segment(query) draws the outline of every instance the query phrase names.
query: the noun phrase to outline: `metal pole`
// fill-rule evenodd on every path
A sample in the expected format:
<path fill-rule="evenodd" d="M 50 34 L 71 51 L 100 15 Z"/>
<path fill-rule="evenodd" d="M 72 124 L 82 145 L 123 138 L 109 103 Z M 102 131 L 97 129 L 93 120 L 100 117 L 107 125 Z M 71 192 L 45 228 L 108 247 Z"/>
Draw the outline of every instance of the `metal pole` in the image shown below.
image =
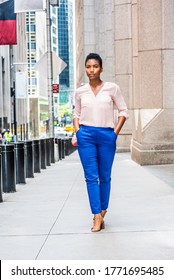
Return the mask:
<path fill-rule="evenodd" d="M 15 76 L 16 66 L 12 64 L 12 79 L 13 79 L 12 83 L 13 87 L 11 87 L 11 96 L 13 99 L 13 114 L 14 130 L 14 142 L 17 142 L 17 128 L 16 113 L 16 86 L 15 88 L 16 83 Z"/>
<path fill-rule="evenodd" d="M 11 87 L 11 96 L 13 99 L 13 114 L 14 130 L 14 141 L 17 142 L 17 129 L 16 114 L 16 97 L 15 93 L 16 95 L 15 90 L 15 81 L 13 81 L 13 87 Z"/>
<path fill-rule="evenodd" d="M 47 0 L 46 3 L 46 12 L 47 30 L 47 67 L 48 71 L 47 75 L 48 75 L 47 79 L 48 83 L 48 93 L 49 111 L 49 131 L 50 137 L 54 137 L 54 124 L 53 126 L 54 118 L 54 110 L 53 93 L 52 88 L 53 78 L 52 59 L 51 40 L 51 21 L 50 4 L 50 0 Z"/>
<path fill-rule="evenodd" d="M 13 98 L 14 114 L 14 141 L 17 142 L 17 129 L 16 114 L 16 95 L 15 82 L 13 82 L 14 95 Z"/>

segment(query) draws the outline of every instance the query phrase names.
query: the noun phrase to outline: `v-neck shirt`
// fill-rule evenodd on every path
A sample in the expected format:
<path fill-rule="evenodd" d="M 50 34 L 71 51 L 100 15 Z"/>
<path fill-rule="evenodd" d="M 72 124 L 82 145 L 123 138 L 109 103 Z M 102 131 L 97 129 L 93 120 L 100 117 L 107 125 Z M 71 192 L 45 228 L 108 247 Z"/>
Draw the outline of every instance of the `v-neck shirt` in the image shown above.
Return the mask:
<path fill-rule="evenodd" d="M 96 90 L 96 93 L 92 88 L 90 84 L 89 83 L 90 88 L 94 94 L 95 96 L 100 92 L 104 85 L 103 81 L 102 84 L 99 86 L 98 87 Z"/>
<path fill-rule="evenodd" d="M 127 106 L 121 93 L 120 88 L 117 84 L 109 82 L 104 82 L 104 84 L 96 95 L 95 95 L 90 86 L 89 83 L 82 86 L 77 89 L 75 95 L 75 107 L 73 115 L 74 118 L 79 118 L 79 124 L 82 125 L 92 126 L 99 127 L 107 127 L 114 128 L 115 124 L 115 117 L 114 110 L 117 109 L 118 111 L 118 117 L 123 116 L 127 119 L 128 117 L 128 113 Z"/>

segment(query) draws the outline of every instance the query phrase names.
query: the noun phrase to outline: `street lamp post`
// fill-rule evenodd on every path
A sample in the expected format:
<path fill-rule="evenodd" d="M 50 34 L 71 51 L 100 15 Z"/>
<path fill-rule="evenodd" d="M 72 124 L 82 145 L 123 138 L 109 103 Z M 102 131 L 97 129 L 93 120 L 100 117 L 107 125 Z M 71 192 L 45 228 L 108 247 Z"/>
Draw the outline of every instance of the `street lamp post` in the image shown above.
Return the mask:
<path fill-rule="evenodd" d="M 50 137 L 53 137 L 54 135 L 54 128 L 53 124 L 54 116 L 54 109 L 52 89 L 53 74 L 52 63 L 52 59 L 51 40 L 51 21 L 50 4 L 50 0 L 47 0 L 46 3 L 46 13 L 47 31 L 47 69 L 48 73 L 47 71 L 48 92 L 49 111 L 49 131 Z"/>
<path fill-rule="evenodd" d="M 13 81 L 13 87 L 11 87 L 11 97 L 13 97 L 13 114 L 14 128 L 14 141 L 16 142 L 17 133 L 17 129 L 16 114 L 16 102 L 15 87 L 15 81 Z"/>
<path fill-rule="evenodd" d="M 51 18 L 50 5 L 55 7 L 57 6 L 58 8 L 59 4 L 59 1 L 57 0 L 47 0 L 46 3 L 46 9 L 47 35 L 47 69 L 48 73 L 47 74 L 48 88 L 48 92 L 49 110 L 49 131 L 50 137 L 54 137 L 54 103 L 52 86 L 53 82 L 53 72 L 52 53 L 51 34 Z"/>

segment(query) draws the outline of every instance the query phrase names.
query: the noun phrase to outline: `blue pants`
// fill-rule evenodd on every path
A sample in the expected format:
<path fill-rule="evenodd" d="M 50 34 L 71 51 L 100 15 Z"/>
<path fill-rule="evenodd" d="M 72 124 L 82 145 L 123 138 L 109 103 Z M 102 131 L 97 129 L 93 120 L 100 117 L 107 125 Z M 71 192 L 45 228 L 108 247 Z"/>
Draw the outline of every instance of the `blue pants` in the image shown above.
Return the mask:
<path fill-rule="evenodd" d="M 81 125 L 76 135 L 77 137 L 77 143 L 78 151 L 83 168 L 86 181 L 91 210 L 93 214 L 97 214 L 104 210 L 108 208 L 110 194 L 111 180 L 111 171 L 116 149 L 116 142 L 117 136 L 112 128 L 108 128 L 88 126 Z"/>

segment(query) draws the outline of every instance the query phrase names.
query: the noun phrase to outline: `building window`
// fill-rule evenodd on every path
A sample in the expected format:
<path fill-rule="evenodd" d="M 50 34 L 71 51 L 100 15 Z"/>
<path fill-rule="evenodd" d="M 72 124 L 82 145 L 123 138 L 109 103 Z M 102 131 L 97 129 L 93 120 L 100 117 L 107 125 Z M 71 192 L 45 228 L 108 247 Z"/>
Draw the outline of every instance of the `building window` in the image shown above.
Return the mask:
<path fill-rule="evenodd" d="M 37 78 L 33 78 L 31 79 L 32 81 L 32 85 L 37 85 Z"/>
<path fill-rule="evenodd" d="M 36 43 L 31 43 L 31 49 L 36 49 Z"/>
<path fill-rule="evenodd" d="M 31 26 L 30 24 L 30 30 L 31 32 L 35 32 L 36 30 L 36 26 L 32 24 Z"/>
<path fill-rule="evenodd" d="M 56 34 L 56 30 L 57 31 L 55 27 L 53 27 L 52 30 L 54 34 Z"/>
<path fill-rule="evenodd" d="M 52 20 L 52 21 L 55 25 L 57 22 L 55 17 L 53 17 Z"/>
<path fill-rule="evenodd" d="M 57 40 L 54 36 L 53 38 L 53 43 L 56 44 L 57 42 Z"/>

